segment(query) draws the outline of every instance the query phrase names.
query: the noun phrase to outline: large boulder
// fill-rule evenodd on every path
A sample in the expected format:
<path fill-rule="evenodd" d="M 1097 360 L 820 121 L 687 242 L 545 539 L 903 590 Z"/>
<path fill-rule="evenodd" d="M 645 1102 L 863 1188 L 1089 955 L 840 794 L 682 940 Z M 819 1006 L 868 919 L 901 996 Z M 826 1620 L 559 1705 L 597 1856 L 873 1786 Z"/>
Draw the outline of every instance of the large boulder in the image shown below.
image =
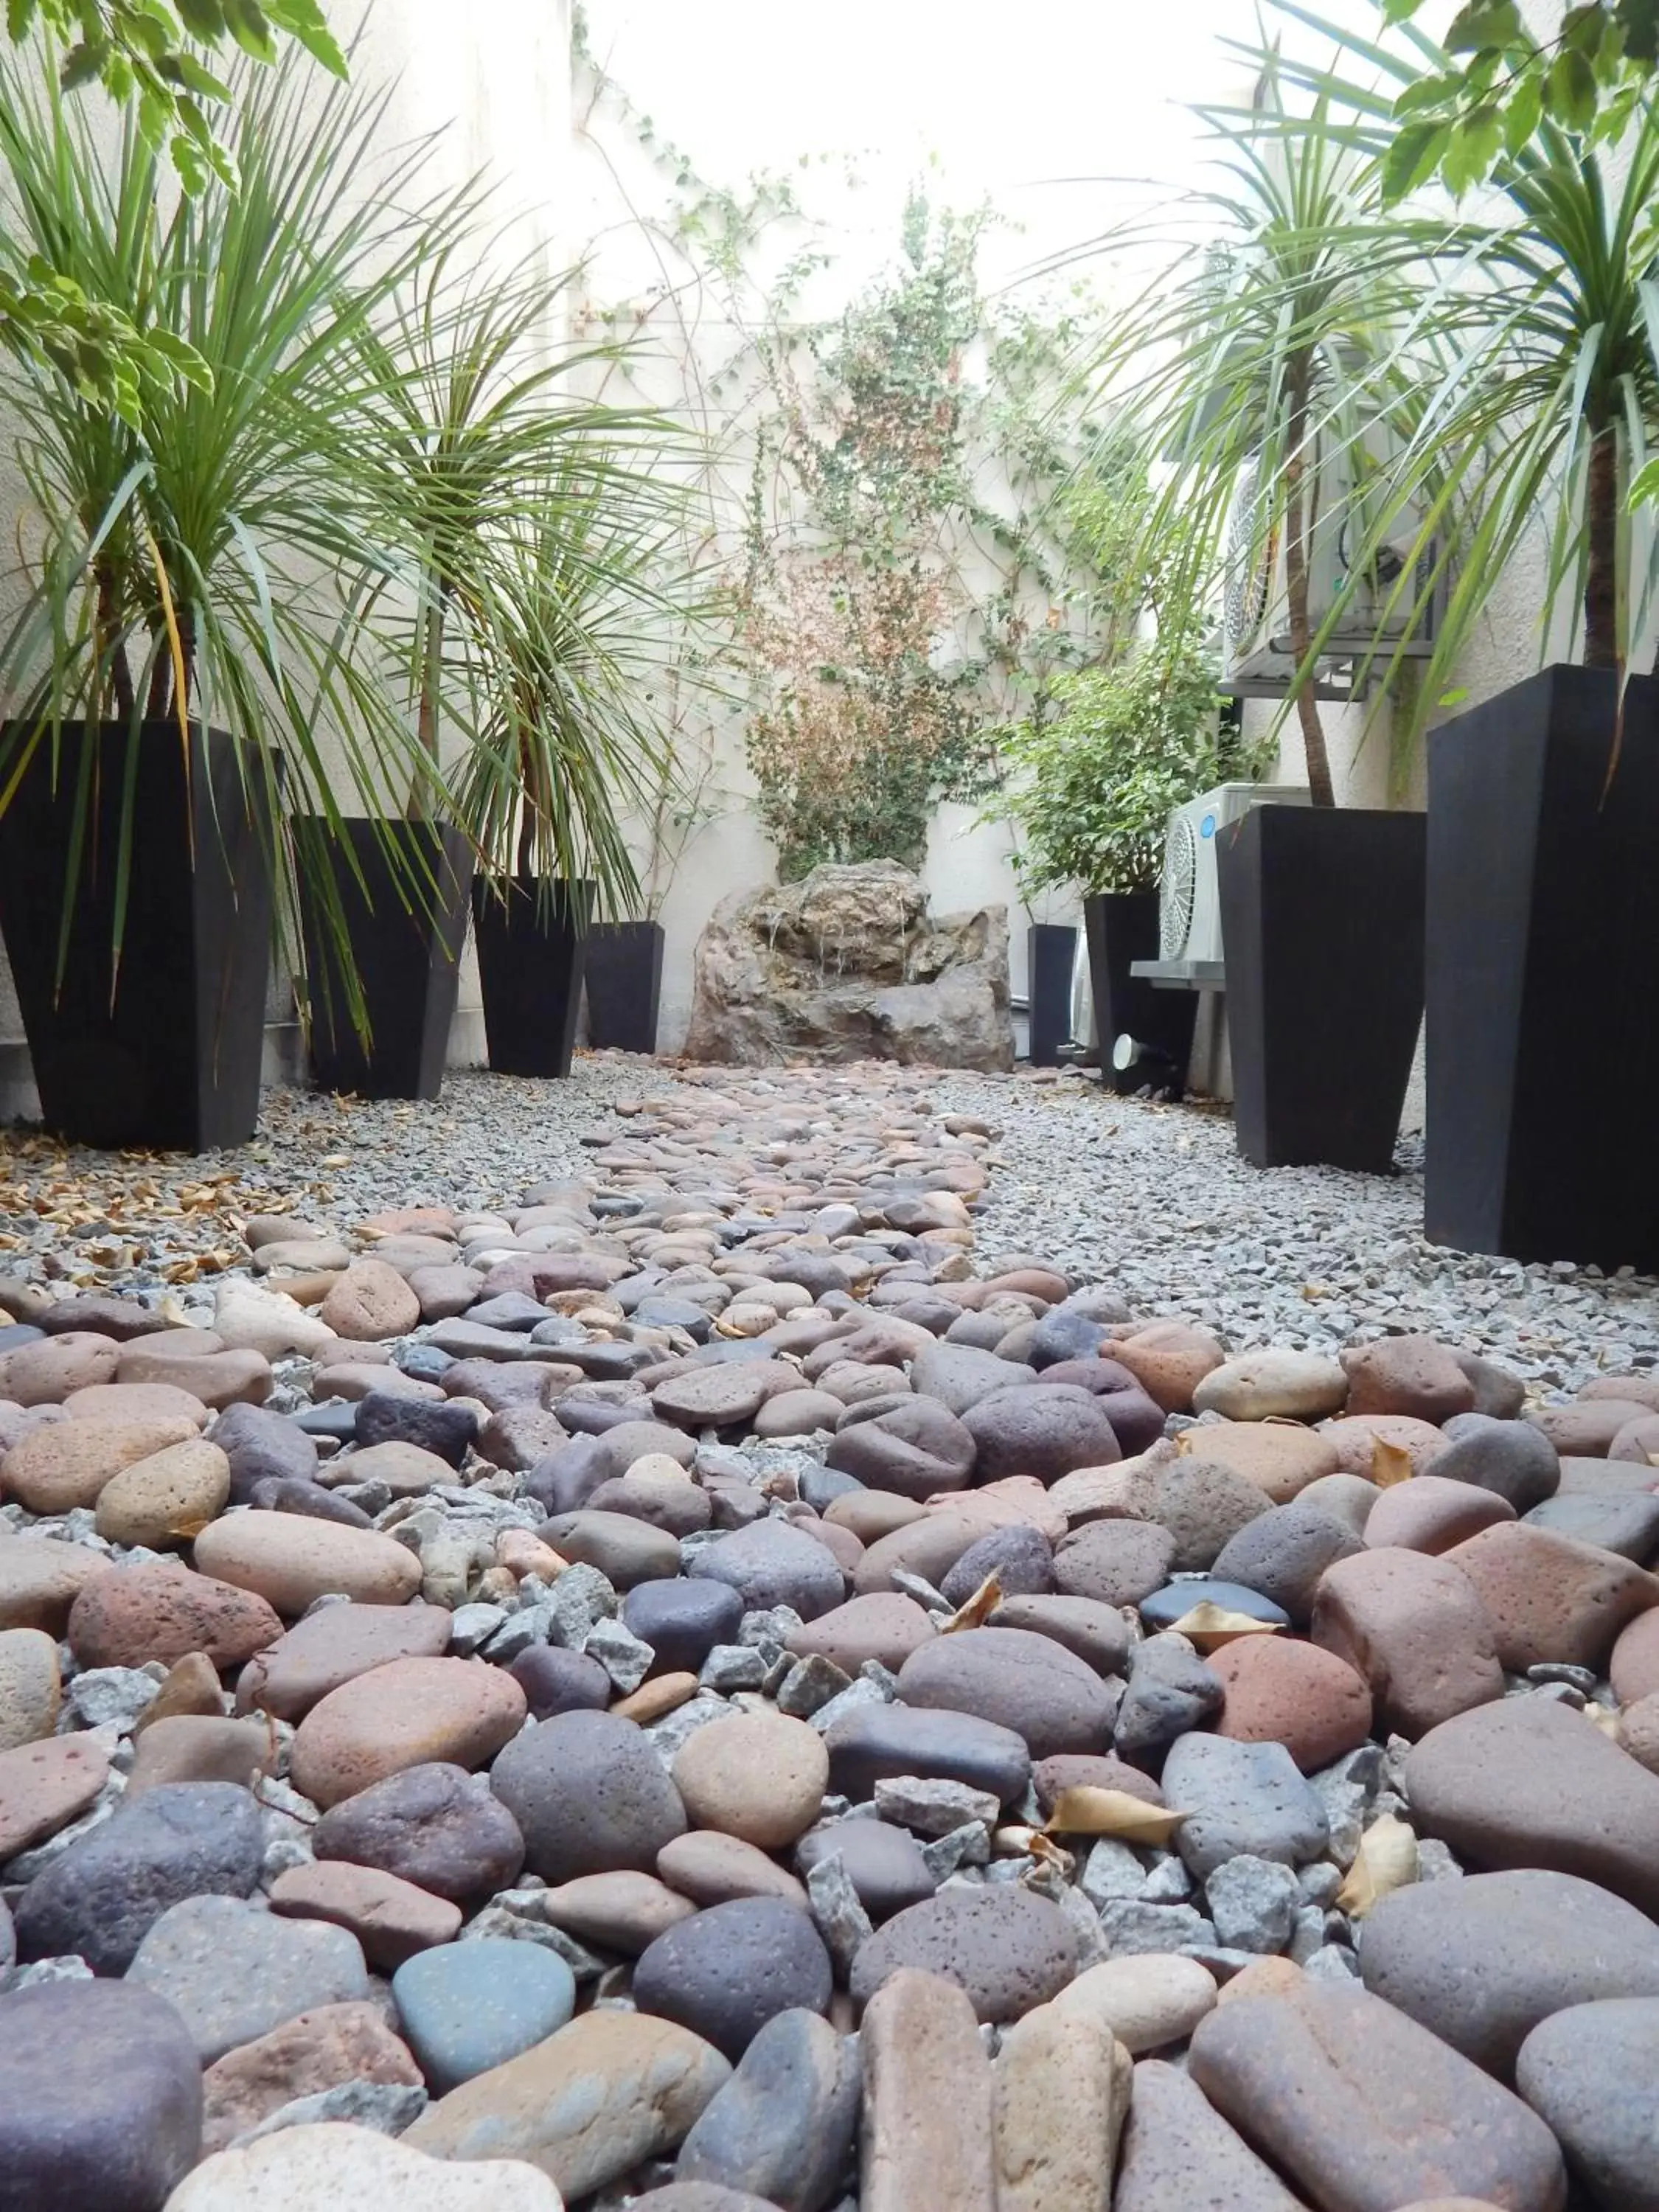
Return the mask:
<path fill-rule="evenodd" d="M 733 894 L 717 905 L 696 949 L 694 1005 L 685 1051 L 692 1060 L 768 1066 L 803 1055 L 832 1063 L 873 1058 L 1000 1071 L 1012 1066 L 1006 909 L 1000 905 L 959 915 L 929 916 L 922 882 L 895 860 L 821 866 L 799 883 Z"/>

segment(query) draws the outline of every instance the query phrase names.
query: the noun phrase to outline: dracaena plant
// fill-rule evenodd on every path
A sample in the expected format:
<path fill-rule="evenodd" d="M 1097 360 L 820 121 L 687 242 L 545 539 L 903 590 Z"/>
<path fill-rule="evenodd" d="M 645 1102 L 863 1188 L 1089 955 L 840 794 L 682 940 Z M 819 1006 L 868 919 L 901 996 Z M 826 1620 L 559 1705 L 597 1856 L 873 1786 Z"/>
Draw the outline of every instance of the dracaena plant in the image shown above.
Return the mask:
<path fill-rule="evenodd" d="M 1325 92 L 1297 106 L 1273 52 L 1252 56 L 1261 73 L 1256 104 L 1246 110 L 1203 110 L 1218 143 L 1213 180 L 1188 198 L 1177 226 L 1110 241 L 1153 270 L 1118 325 L 1104 364 L 1109 386 L 1141 425 L 1163 466 L 1140 539 L 1143 564 L 1164 568 L 1177 603 L 1195 609 L 1214 597 L 1228 561 L 1270 568 L 1282 545 L 1286 593 L 1290 703 L 1297 719 L 1315 804 L 1334 804 L 1333 776 L 1316 683 L 1321 649 L 1344 604 L 1313 617 L 1309 563 L 1316 525 L 1332 502 L 1320 463 L 1338 450 L 1347 457 L 1354 502 L 1376 498 L 1370 457 L 1378 432 L 1408 406 L 1413 381 L 1401 334 L 1410 318 L 1416 247 L 1381 217 L 1368 155 Z M 1358 540 L 1367 534 L 1358 511 L 1343 519 Z M 1255 486 L 1247 512 L 1238 508 L 1241 483 Z M 1348 595 L 1358 593 L 1363 574 L 1356 563 Z"/>
<path fill-rule="evenodd" d="M 138 426 L 109 412 L 42 358 L 22 359 L 5 380 L 27 496 L 15 612 L 0 638 L 0 807 L 40 746 L 58 747 L 64 721 L 117 719 L 137 733 L 146 719 L 209 725 L 229 732 L 245 785 L 264 787 L 264 812 L 280 824 L 285 808 L 338 822 L 340 787 L 366 804 L 410 776 L 416 750 L 363 616 L 362 574 L 397 564 L 401 549 L 374 543 L 375 508 L 345 460 L 361 449 L 365 393 L 356 338 L 411 269 L 436 250 L 462 213 L 459 201 L 423 201 L 417 184 L 424 146 L 386 151 L 386 95 L 310 74 L 302 55 L 234 74 L 236 190 L 212 177 L 192 196 L 169 191 L 161 158 L 132 112 L 112 144 L 61 88 L 53 57 L 45 47 L 0 59 L 0 147 L 15 233 L 143 333 L 170 333 L 188 343 L 206 373 L 152 392 Z"/>
<path fill-rule="evenodd" d="M 1629 520 L 1627 497 L 1644 472 L 1659 419 L 1656 249 L 1659 245 L 1659 113 L 1644 100 L 1626 108 L 1619 124 L 1588 117 L 1581 128 L 1543 112 L 1528 136 L 1496 152 L 1483 194 L 1449 211 L 1431 203 L 1390 216 L 1429 271 L 1415 310 L 1416 328 L 1433 338 L 1436 368 L 1393 469 L 1394 507 L 1418 518 L 1413 552 L 1426 545 L 1455 502 L 1472 518 L 1423 690 L 1425 702 L 1439 697 L 1476 619 L 1499 579 L 1541 538 L 1544 549 L 1542 644 L 1556 612 L 1569 617 L 1573 645 L 1588 665 L 1620 669 L 1649 607 L 1654 580 L 1653 534 L 1645 520 Z M 1301 75 L 1343 116 L 1349 139 L 1381 175 L 1397 147 L 1396 111 L 1413 87 L 1443 79 L 1452 58 L 1413 26 L 1374 42 L 1298 9 L 1285 9 L 1330 38 L 1337 62 Z"/>

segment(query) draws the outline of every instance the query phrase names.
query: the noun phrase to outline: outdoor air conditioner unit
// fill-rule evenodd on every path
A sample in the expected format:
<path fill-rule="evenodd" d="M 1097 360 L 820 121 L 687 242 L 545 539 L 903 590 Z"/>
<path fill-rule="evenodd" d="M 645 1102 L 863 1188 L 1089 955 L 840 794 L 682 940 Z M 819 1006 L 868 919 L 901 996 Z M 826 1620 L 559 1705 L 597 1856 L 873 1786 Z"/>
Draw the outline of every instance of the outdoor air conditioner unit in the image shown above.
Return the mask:
<path fill-rule="evenodd" d="M 1307 787 L 1233 781 L 1182 805 L 1171 814 L 1167 829 L 1159 896 L 1160 963 L 1222 963 L 1224 957 L 1216 860 L 1216 839 L 1221 830 L 1241 818 L 1251 807 L 1265 804 L 1304 805 L 1310 802 Z"/>
<path fill-rule="evenodd" d="M 1257 454 L 1240 471 L 1228 525 L 1222 691 L 1237 697 L 1285 696 L 1298 663 L 1291 644 L 1283 541 Z M 1415 556 L 1416 575 L 1403 586 L 1399 580 L 1419 535 L 1416 517 L 1404 511 L 1389 540 L 1371 554 L 1368 569 L 1321 651 L 1315 696 L 1340 700 L 1355 696 L 1355 665 L 1374 652 L 1382 665 L 1398 651 L 1417 659 L 1431 654 L 1443 608 L 1446 579 L 1435 576 L 1438 547 L 1430 540 Z M 1340 441 L 1316 439 L 1309 472 L 1311 496 L 1307 547 L 1310 633 L 1317 637 L 1351 582 L 1351 566 L 1369 533 L 1368 486 L 1379 481 L 1382 461 L 1364 437 Z"/>

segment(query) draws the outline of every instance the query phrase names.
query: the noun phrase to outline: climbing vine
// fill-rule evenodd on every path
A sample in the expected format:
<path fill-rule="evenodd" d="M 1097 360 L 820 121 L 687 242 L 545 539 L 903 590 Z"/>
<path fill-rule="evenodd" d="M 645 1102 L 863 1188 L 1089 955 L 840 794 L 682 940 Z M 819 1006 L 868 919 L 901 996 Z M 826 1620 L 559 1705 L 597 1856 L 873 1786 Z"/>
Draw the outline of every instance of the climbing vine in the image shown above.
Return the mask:
<path fill-rule="evenodd" d="M 815 319 L 809 304 L 831 253 L 791 176 L 757 175 L 741 191 L 711 184 L 603 72 L 577 20 L 579 67 L 586 75 L 590 137 L 602 109 L 621 116 L 655 172 L 657 206 L 631 206 L 659 276 L 629 303 L 591 307 L 594 322 L 630 336 L 653 329 L 678 367 L 678 403 L 703 437 L 710 572 L 729 620 L 728 695 L 760 816 L 787 881 L 822 861 L 890 857 L 917 866 L 941 799 L 985 800 L 1000 779 L 996 734 L 1017 720 L 1042 726 L 1069 674 L 1099 657 L 1126 617 L 1098 569 L 1087 511 L 1088 456 L 1104 448 L 1073 365 L 1098 349 L 1100 308 L 1083 290 L 1022 307 L 985 300 L 977 272 L 989 211 L 954 212 L 912 192 L 892 258 L 836 317 Z M 601 150 L 614 181 L 629 198 L 618 163 Z"/>

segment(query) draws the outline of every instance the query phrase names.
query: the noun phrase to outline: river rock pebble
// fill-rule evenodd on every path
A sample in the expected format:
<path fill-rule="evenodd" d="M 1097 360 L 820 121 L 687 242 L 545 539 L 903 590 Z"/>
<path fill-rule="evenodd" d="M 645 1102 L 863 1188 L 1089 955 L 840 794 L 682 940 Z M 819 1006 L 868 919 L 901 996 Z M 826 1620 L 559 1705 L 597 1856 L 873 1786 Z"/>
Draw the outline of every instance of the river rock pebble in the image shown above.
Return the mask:
<path fill-rule="evenodd" d="M 346 1929 L 319 1921 L 288 1919 L 231 1896 L 197 1894 L 174 1904 L 150 1925 L 127 1971 L 127 1980 L 167 2000 L 189 2028 L 204 2066 L 300 2014 L 322 2006 L 367 1999 L 370 1987 L 362 1946 Z"/>
<path fill-rule="evenodd" d="M 72 1248 L 76 1295 L 64 1296 L 57 1220 L 25 1212 L 0 1358 L 30 1403 L 0 1403 L 0 1636 L 35 1632 L 24 1755 L 50 1757 L 55 1792 L 0 1764 L 0 1819 L 24 1985 L 70 1988 L 114 1945 L 163 1942 L 185 1907 L 259 1926 L 279 1990 L 282 1945 L 307 1936 L 362 1945 L 371 1967 L 472 1973 L 457 2033 L 515 1964 L 559 1981 L 561 2002 L 457 2080 L 427 2070 L 472 2156 L 528 2158 L 592 2212 L 660 2196 L 695 2112 L 662 2110 L 699 2068 L 647 1999 L 665 1956 L 708 2031 L 767 2057 L 771 1967 L 723 1939 L 727 1909 L 781 1911 L 811 1969 L 793 2073 L 755 2105 L 791 2170 L 745 2164 L 759 2120 L 728 2131 L 723 2179 L 674 2183 L 773 2207 L 846 2195 L 845 2136 L 821 2101 L 858 2006 L 863 2212 L 900 2172 L 908 2212 L 950 2172 L 953 2208 L 1105 2212 L 1123 2047 L 1176 2052 L 1229 2010 L 1354 1996 L 1391 1956 L 1401 2012 L 1503 2074 L 1551 2005 L 1641 2002 L 1647 1916 L 1659 1668 L 1647 1668 L 1656 1341 L 1642 1284 L 1443 1253 L 1406 1232 L 1414 1156 L 1400 1182 L 1238 1170 L 1224 1122 L 1112 1102 L 1070 1076 L 991 1084 L 907 1068 L 662 1071 L 599 1055 L 563 1087 L 451 1077 L 462 1140 L 434 1149 L 425 1115 L 313 1100 L 307 1142 L 224 1164 L 246 1180 L 222 1226 L 191 1203 L 161 1209 L 146 1247 L 135 1170 L 77 1160 L 73 1174 L 118 1184 L 134 1273 Z M 1112 2212 L 1285 2206 L 1286 2191 L 1192 2081 L 1144 2055 Z M 246 2124 L 316 2142 L 315 2121 L 407 2129 L 420 2068 L 395 2036 L 354 2071 L 351 2039 L 285 2023 L 215 2063 L 301 2038 L 248 2075 Z M 246 1855 L 228 1862 L 70 1881 L 153 1804 L 206 1788 Z M 920 1985 L 915 2049 L 949 2009 L 969 2020 L 948 2081 L 895 2105 L 887 1995 Z M 132 1462 L 89 1467 L 60 1499 L 26 1485 L 113 1424 L 166 1431 Z M 1601 1919 L 1527 1903 L 1484 1914 L 1486 1883 L 1594 1883 Z M 1316 2212 L 1374 2212 L 1352 2162 L 1295 2175 Z M 943 1916 L 983 2003 L 929 1975 L 928 1915 Z M 466 2158 L 411 2168 L 398 2195 L 466 2183 Z M 298 2021 L 376 2014 L 367 1981 Z M 1485 1945 L 1484 2010 L 1460 1964 Z M 1532 2179 L 1488 2184 L 1516 2212 Z M 1494 1737 L 1436 1739 L 1491 1716 Z M 208 1282 L 171 1262 L 212 1251 Z"/>

